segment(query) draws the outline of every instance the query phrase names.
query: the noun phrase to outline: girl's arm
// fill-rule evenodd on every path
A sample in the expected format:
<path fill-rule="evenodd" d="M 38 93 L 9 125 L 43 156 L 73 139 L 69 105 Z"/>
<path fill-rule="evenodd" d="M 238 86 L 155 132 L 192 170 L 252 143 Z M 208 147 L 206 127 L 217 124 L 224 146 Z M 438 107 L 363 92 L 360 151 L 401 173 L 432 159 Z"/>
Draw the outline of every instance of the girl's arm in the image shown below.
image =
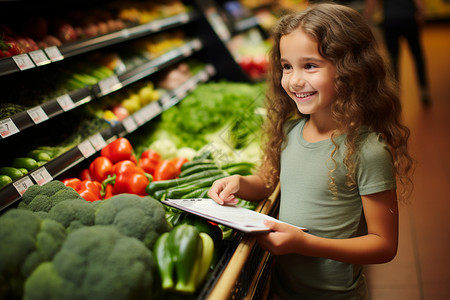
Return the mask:
<path fill-rule="evenodd" d="M 265 186 L 265 182 L 261 176 L 257 175 L 242 176 L 238 175 L 233 175 L 228 177 L 220 179 L 214 182 L 208 193 L 208 196 L 218 203 L 221 204 L 236 204 L 238 200 L 237 197 L 250 201 L 259 201 L 268 197 L 273 192 Z"/>
<path fill-rule="evenodd" d="M 266 225 L 274 231 L 264 235 L 258 236 L 258 240 L 261 246 L 265 249 L 276 255 L 294 253 L 310 256 L 322 257 L 353 264 L 367 264 L 384 263 L 393 259 L 396 255 L 398 242 L 398 212 L 397 201 L 395 191 L 387 191 L 364 196 L 362 196 L 363 206 L 368 228 L 368 234 L 363 236 L 347 239 L 331 239 L 318 237 L 304 232 L 296 227 L 281 223 L 274 222 L 270 222 Z"/>

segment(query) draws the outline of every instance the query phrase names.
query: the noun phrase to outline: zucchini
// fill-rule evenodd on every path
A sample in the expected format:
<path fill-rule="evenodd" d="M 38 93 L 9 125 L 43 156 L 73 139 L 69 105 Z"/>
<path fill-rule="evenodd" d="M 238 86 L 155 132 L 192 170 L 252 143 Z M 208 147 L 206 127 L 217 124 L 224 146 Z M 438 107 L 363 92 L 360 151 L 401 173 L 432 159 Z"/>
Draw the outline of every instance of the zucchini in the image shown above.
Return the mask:
<path fill-rule="evenodd" d="M 250 175 L 252 174 L 252 170 L 255 165 L 253 163 L 247 162 L 233 162 L 235 163 L 230 163 L 222 165 L 221 168 L 223 171 L 230 175 L 238 174 L 241 175 Z"/>
<path fill-rule="evenodd" d="M 207 164 L 202 164 L 193 166 L 183 171 L 179 174 L 179 177 L 182 178 L 196 173 L 207 170 L 219 169 L 219 167 L 214 163 L 211 163 Z"/>
<path fill-rule="evenodd" d="M 185 195 L 190 193 L 200 188 L 207 188 L 209 189 L 214 182 L 215 181 L 222 178 L 226 176 L 225 174 L 218 174 L 220 175 L 211 176 L 207 178 L 199 179 L 183 186 L 182 187 L 178 187 L 172 188 L 167 190 L 167 193 L 166 198 L 180 198 Z"/>
<path fill-rule="evenodd" d="M 214 161 L 212 160 L 192 160 L 194 161 L 189 161 L 183 164 L 181 168 L 181 171 L 184 171 L 190 168 L 198 165 L 202 165 L 214 163 Z"/>
<path fill-rule="evenodd" d="M 151 195 L 160 190 L 165 190 L 172 187 L 179 186 L 186 183 L 203 178 L 214 176 L 220 174 L 225 174 L 221 170 L 217 169 L 218 170 L 207 170 L 197 173 L 181 178 L 167 180 L 153 181 L 147 186 L 146 190 L 147 194 Z"/>
<path fill-rule="evenodd" d="M 181 197 L 182 199 L 197 198 L 202 198 L 206 195 L 210 188 L 211 187 L 204 187 L 196 189 L 189 193 L 184 195 Z"/>
<path fill-rule="evenodd" d="M 160 201 L 165 199 L 166 197 L 165 198 L 166 190 L 164 189 L 160 190 L 159 190 L 154 193 L 153 196 L 155 199 L 160 200 Z"/>

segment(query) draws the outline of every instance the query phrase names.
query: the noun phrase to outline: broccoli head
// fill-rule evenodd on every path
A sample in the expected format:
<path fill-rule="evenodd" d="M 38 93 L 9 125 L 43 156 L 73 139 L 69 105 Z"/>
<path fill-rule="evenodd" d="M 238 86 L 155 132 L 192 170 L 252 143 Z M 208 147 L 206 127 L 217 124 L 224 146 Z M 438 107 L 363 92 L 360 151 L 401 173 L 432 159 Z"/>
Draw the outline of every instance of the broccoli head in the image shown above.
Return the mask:
<path fill-rule="evenodd" d="M 152 299 L 155 292 L 156 287 L 154 274 L 157 272 L 152 253 L 142 242 L 137 239 L 123 235 L 114 226 L 106 225 L 98 225 L 90 227 L 83 227 L 72 231 L 68 236 L 61 249 L 55 256 L 52 261 L 41 264 L 25 282 L 24 296 L 25 300 L 71 299 L 101 300 L 128 299 Z"/>
<path fill-rule="evenodd" d="M 29 211 L 17 209 L 11 209 L 6 212 L 0 218 L 0 239 L 2 244 L 0 248 L 0 299 L 20 299 L 23 291 L 23 284 L 25 280 L 40 263 L 51 260 L 58 251 L 66 237 L 66 232 L 64 227 L 59 223 L 55 221 L 41 218 L 36 214 Z"/>
<path fill-rule="evenodd" d="M 65 186 L 62 182 L 57 180 L 53 180 L 41 186 L 39 185 L 33 185 L 28 188 L 22 196 L 22 201 L 19 203 L 18 208 L 30 210 L 36 212 L 45 213 L 40 216 L 44 216 L 46 212 L 49 212 L 56 204 L 65 200 L 72 199 L 81 200 L 85 201 L 73 188 Z"/>
<path fill-rule="evenodd" d="M 47 216 L 48 218 L 59 222 L 70 231 L 71 230 L 85 226 L 90 226 L 94 225 L 95 215 L 95 206 L 90 202 L 86 201 L 83 199 L 70 199 L 58 203 L 48 212 Z"/>
<path fill-rule="evenodd" d="M 95 221 L 95 225 L 114 225 L 122 233 L 128 236 L 136 238 L 140 240 L 150 249 L 152 249 L 157 239 L 161 234 L 170 230 L 170 226 L 165 217 L 165 210 L 162 203 L 148 196 L 142 197 L 132 194 L 119 194 L 101 202 L 97 207 Z"/>

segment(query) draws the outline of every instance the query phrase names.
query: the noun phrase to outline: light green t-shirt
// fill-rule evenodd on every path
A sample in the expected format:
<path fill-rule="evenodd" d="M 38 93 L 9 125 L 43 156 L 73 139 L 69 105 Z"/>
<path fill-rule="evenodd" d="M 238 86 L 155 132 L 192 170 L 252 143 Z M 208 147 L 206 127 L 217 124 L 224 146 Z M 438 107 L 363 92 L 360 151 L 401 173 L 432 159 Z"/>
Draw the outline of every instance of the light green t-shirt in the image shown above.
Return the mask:
<path fill-rule="evenodd" d="M 310 234 L 326 238 L 343 239 L 368 234 L 364 217 L 361 196 L 396 188 L 393 170 L 392 157 L 387 147 L 378 134 L 366 131 L 361 133 L 362 142 L 358 152 L 356 176 L 357 187 L 349 188 L 345 185 L 347 170 L 342 161 L 345 154 L 345 135 L 335 138 L 339 148 L 335 156 L 337 167 L 331 159 L 331 154 L 335 147 L 330 139 L 312 143 L 303 140 L 303 129 L 306 119 L 302 119 L 289 131 L 287 144 L 281 155 L 281 173 L 280 178 L 281 194 L 279 219 L 294 225 L 307 228 Z M 281 299 L 368 299 L 367 290 L 361 265 L 354 265 L 322 258 L 293 255 L 277 256 L 273 278 L 274 287 Z M 332 174 L 338 188 L 337 199 L 329 189 L 329 169 L 335 169 Z"/>

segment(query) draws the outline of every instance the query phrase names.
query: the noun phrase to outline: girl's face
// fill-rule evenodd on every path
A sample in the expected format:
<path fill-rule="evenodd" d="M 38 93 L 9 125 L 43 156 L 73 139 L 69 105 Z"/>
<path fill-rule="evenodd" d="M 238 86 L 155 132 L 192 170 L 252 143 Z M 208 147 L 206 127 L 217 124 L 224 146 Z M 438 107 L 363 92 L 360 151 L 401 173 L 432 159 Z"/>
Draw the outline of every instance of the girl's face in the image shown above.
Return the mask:
<path fill-rule="evenodd" d="M 327 60 L 319 54 L 317 41 L 311 36 L 306 34 L 303 30 L 299 29 L 281 37 L 280 42 L 280 51 L 282 70 L 282 74 L 281 85 L 286 92 L 295 102 L 300 113 L 307 115 L 324 114 L 331 114 L 331 105 L 335 98 L 334 81 L 336 71 L 335 67 L 331 61 Z"/>

